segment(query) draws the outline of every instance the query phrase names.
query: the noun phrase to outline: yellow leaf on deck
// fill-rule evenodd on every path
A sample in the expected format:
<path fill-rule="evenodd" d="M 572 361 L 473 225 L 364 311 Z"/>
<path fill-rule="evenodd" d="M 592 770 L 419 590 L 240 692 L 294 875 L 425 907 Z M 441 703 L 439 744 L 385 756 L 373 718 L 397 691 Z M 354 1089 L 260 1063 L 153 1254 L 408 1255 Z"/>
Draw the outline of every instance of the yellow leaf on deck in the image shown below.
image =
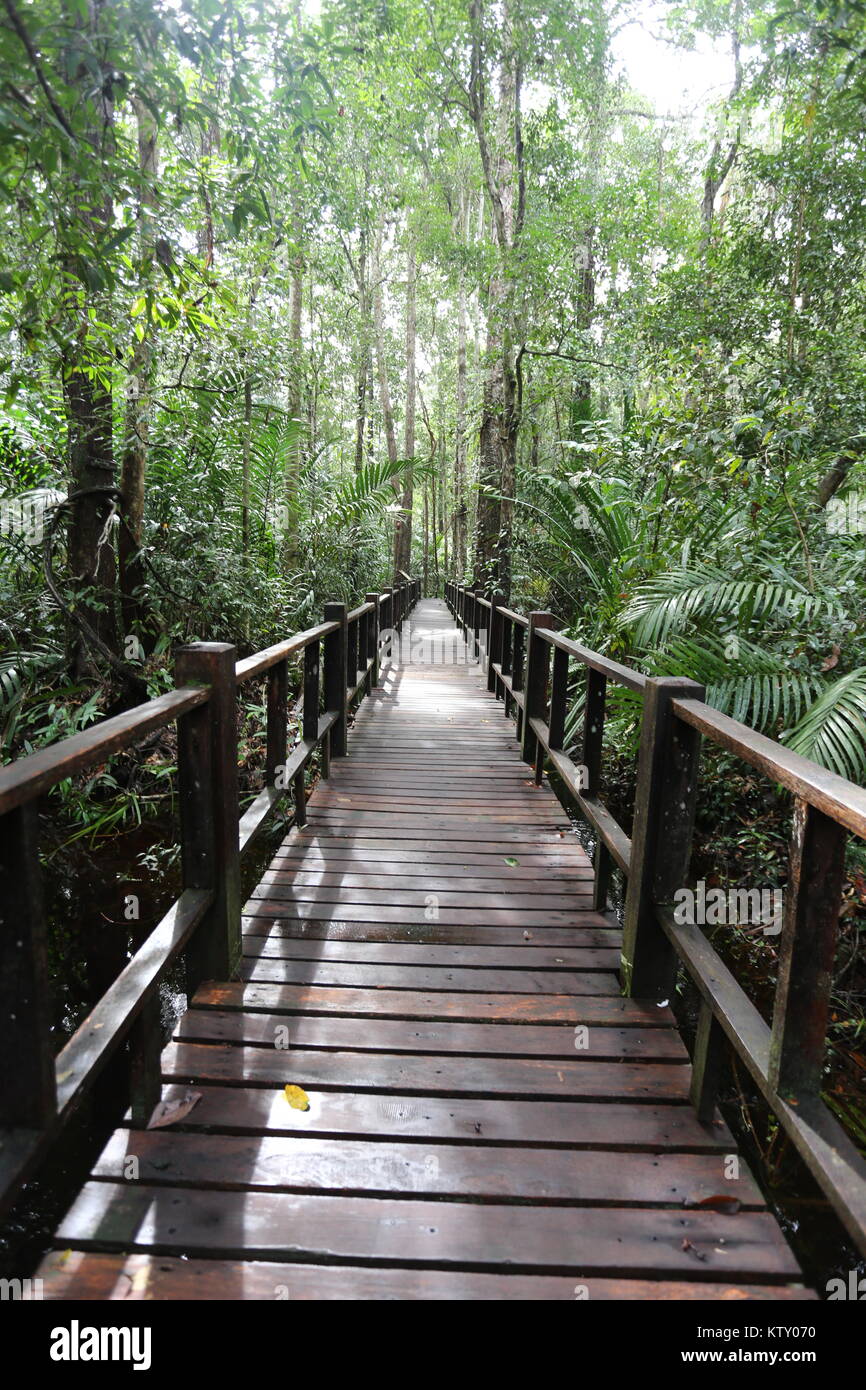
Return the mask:
<path fill-rule="evenodd" d="M 299 1110 L 306 1111 L 310 1109 L 310 1103 L 306 1092 L 300 1087 L 296 1085 L 288 1084 L 284 1089 L 286 1099 L 291 1107 Z"/>

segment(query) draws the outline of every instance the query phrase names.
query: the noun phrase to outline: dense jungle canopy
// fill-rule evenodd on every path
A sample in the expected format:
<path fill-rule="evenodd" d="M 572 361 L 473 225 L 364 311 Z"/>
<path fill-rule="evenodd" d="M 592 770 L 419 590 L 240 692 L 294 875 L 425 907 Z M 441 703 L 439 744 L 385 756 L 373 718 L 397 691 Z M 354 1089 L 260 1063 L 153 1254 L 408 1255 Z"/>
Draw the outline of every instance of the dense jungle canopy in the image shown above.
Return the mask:
<path fill-rule="evenodd" d="M 502 591 L 518 607 L 552 606 L 572 635 L 646 669 L 705 681 L 711 701 L 850 778 L 866 774 L 864 423 L 864 5 L 828 0 L 783 9 L 779 0 L 703 0 L 695 6 L 562 0 L 262 0 L 4 1 L 0 18 L 0 176 L 6 211 L 0 276 L 2 709 L 7 757 L 165 687 L 172 644 L 193 637 L 230 640 L 249 651 L 313 621 L 324 603 L 412 573 L 434 594 L 448 576 Z M 695 97 L 675 76 L 699 55 L 712 79 Z M 674 86 L 659 91 L 659 53 Z"/>

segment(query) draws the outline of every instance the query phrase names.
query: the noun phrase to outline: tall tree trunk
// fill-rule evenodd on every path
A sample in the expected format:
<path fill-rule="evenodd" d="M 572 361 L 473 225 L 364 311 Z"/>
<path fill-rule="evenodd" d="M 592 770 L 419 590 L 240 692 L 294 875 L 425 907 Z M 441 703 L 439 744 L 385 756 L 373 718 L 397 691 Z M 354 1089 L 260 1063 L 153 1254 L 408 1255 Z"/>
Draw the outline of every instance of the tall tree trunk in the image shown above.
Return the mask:
<path fill-rule="evenodd" d="M 510 588 L 514 490 L 516 481 L 517 442 L 522 406 L 520 381 L 515 354 L 517 319 L 514 261 L 523 228 L 525 211 L 525 177 L 521 119 L 522 64 L 517 40 L 513 0 L 501 0 L 499 25 L 503 40 L 498 79 L 499 92 L 494 131 L 489 133 L 486 112 L 486 61 L 483 18 L 484 0 L 470 0 L 471 52 L 469 107 L 477 141 L 499 264 L 490 278 L 487 300 L 488 333 L 480 437 L 478 532 L 476 538 L 476 579 L 509 594 Z M 485 487 L 494 493 L 485 497 Z"/>
<path fill-rule="evenodd" d="M 70 508 L 67 538 L 67 554 L 70 576 L 81 593 L 77 608 L 95 633 L 112 651 L 117 652 L 115 551 L 112 529 L 107 526 L 112 502 L 105 494 L 115 486 L 116 474 L 113 441 L 113 392 L 92 373 L 87 344 L 90 291 L 85 291 L 80 304 L 78 350 L 68 349 L 64 361 L 64 385 L 68 426 L 69 496 L 81 494 Z M 94 62 L 100 79 L 95 99 L 96 119 L 86 138 L 92 147 L 95 167 L 110 159 L 113 147 L 114 102 L 112 85 L 113 69 L 103 58 L 103 5 L 100 0 L 91 0 L 86 19 L 76 21 L 84 42 L 72 45 L 67 55 L 70 81 L 79 86 L 94 83 Z M 111 225 L 113 209 L 108 195 L 95 204 L 91 193 L 74 180 L 69 189 L 73 225 L 98 245 Z M 71 665 L 77 678 L 86 674 L 90 664 L 86 641 L 79 630 L 72 634 Z M 66 269 L 73 304 L 81 285 L 71 268 L 79 247 L 74 242 Z"/>
<path fill-rule="evenodd" d="M 407 255 L 406 322 L 406 390 L 404 436 L 404 458 L 411 461 L 415 453 L 416 389 L 416 266 L 414 246 L 410 243 Z M 413 470 L 410 462 L 403 473 L 402 515 L 398 519 L 398 546 L 397 569 L 410 573 L 411 555 L 413 495 Z"/>
<path fill-rule="evenodd" d="M 488 285 L 487 304 L 488 326 L 482 392 L 482 409 L 479 435 L 478 488 L 476 519 L 474 571 L 476 581 L 482 582 L 493 578 L 500 532 L 501 514 L 499 491 L 503 467 L 502 428 L 504 409 L 504 390 L 501 331 L 499 322 L 497 301 L 501 299 L 501 281 Z"/>
<path fill-rule="evenodd" d="M 377 256 L 376 275 L 372 296 L 376 347 L 376 357 L 380 402 L 386 441 L 387 456 L 391 464 L 396 464 L 398 457 L 396 438 L 388 377 L 384 325 L 384 314 L 380 271 Z"/>
<path fill-rule="evenodd" d="M 357 475 L 364 465 L 364 447 L 367 416 L 367 402 L 370 374 L 369 313 L 367 275 L 367 226 L 361 226 L 357 279 L 359 315 L 359 341 L 356 377 L 356 422 L 354 468 Z"/>
<path fill-rule="evenodd" d="M 298 494 L 301 468 L 303 417 L 303 350 L 302 327 L 304 260 L 303 247 L 303 229 L 300 215 L 296 207 L 293 217 L 293 232 L 294 246 L 292 257 L 289 331 L 289 385 L 288 400 L 289 414 L 296 423 L 297 435 L 290 449 L 286 462 L 285 491 L 288 508 L 288 522 L 285 552 L 288 571 L 298 570 L 301 560 L 299 549 L 299 499 Z"/>
<path fill-rule="evenodd" d="M 448 462 L 447 433 L 444 427 L 440 431 L 440 499 L 439 530 L 443 540 L 443 571 L 446 578 L 451 576 L 451 567 L 449 557 L 449 550 L 447 518 L 448 480 Z"/>
<path fill-rule="evenodd" d="M 465 575 L 467 551 L 466 459 L 467 427 L 467 342 L 465 277 L 461 269 L 458 288 L 457 313 L 456 415 L 454 486 L 454 556 L 455 571 L 458 579 L 463 580 Z"/>
<path fill-rule="evenodd" d="M 372 300 L 379 395 L 388 459 L 392 466 L 399 461 L 388 377 L 384 325 L 384 316 L 379 248 L 377 243 L 374 264 Z M 395 520 L 393 536 L 392 563 L 395 583 L 397 576 L 397 521 Z M 399 480 L 395 473 L 392 483 L 396 503 L 400 501 Z"/>
<path fill-rule="evenodd" d="M 423 556 L 423 591 L 426 596 L 429 592 L 429 506 L 428 502 L 429 490 L 428 478 L 424 479 L 423 505 L 423 521 L 424 533 Z"/>
<path fill-rule="evenodd" d="M 126 414 L 120 486 L 124 521 L 118 537 L 118 551 L 123 631 L 127 637 L 135 630 L 146 651 L 151 649 L 155 633 L 147 630 L 146 614 L 141 592 L 145 577 L 141 554 L 146 472 L 150 430 L 153 348 L 149 323 L 141 317 L 142 333 L 133 350 L 127 386 Z M 141 183 L 139 198 L 139 248 L 146 275 L 150 272 L 155 251 L 151 214 L 156 207 L 156 184 L 158 176 L 157 125 L 150 108 L 136 98 L 134 105 L 137 128 L 139 172 Z"/>
<path fill-rule="evenodd" d="M 245 352 L 245 371 L 243 387 L 243 408 L 241 452 L 242 484 L 241 514 L 242 552 L 242 563 L 246 563 L 249 558 L 250 532 L 250 473 L 253 405 L 252 382 L 249 371 L 248 354 Z M 249 311 L 252 319 L 252 304 Z"/>
<path fill-rule="evenodd" d="M 588 334 L 592 327 L 595 305 L 595 285 L 593 243 L 593 230 L 588 228 L 585 238 L 585 259 L 581 270 L 578 301 L 578 326 L 581 332 Z M 592 419 L 592 384 L 590 376 L 584 372 L 576 378 L 570 408 L 570 426 L 572 439 L 580 439 L 586 425 Z"/>
<path fill-rule="evenodd" d="M 721 153 L 724 145 L 720 137 L 715 140 L 706 169 L 702 205 L 701 259 L 705 262 L 712 237 L 716 195 L 738 157 L 740 146 L 740 133 L 738 129 L 725 154 Z M 743 73 L 741 58 L 740 20 L 741 10 L 739 2 L 735 7 L 732 18 L 731 49 L 734 62 L 734 78 L 728 101 L 733 101 L 739 93 L 742 85 Z"/>
<path fill-rule="evenodd" d="M 430 512 L 432 524 L 432 566 L 434 582 L 437 595 L 439 591 L 438 538 L 437 516 L 438 507 L 437 500 L 436 477 L 434 469 L 430 477 L 430 489 L 431 499 Z"/>

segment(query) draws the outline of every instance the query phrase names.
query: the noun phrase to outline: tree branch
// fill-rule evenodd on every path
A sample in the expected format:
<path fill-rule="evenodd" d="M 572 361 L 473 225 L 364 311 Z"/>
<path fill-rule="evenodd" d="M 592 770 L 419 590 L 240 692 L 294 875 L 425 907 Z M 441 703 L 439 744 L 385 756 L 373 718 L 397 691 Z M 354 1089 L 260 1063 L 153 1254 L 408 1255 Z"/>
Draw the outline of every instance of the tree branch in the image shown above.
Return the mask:
<path fill-rule="evenodd" d="M 26 51 L 38 82 L 43 91 L 55 118 L 69 138 L 74 142 L 76 137 L 53 93 L 43 71 L 39 58 L 24 24 L 17 12 L 13 0 L 2 0 L 11 25 Z"/>

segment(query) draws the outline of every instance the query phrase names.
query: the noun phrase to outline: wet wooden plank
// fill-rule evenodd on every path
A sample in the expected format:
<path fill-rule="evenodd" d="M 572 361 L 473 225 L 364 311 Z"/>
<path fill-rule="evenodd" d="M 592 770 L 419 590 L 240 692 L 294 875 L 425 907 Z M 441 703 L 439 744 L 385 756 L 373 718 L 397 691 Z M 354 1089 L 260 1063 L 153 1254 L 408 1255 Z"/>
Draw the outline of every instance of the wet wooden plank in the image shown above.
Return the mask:
<path fill-rule="evenodd" d="M 288 1053 L 251 1048 L 173 1042 L 163 1051 L 163 1079 L 205 1083 L 270 1086 L 300 1085 L 303 1089 L 367 1090 L 425 1095 L 492 1095 L 630 1099 L 639 1101 L 688 1100 L 688 1069 L 647 1062 L 604 1062 L 583 1057 L 569 1060 L 539 1058 L 459 1057 L 291 1049 Z"/>
<path fill-rule="evenodd" d="M 590 866 L 551 856 L 507 856 L 499 852 L 492 854 L 475 854 L 439 852 L 426 857 L 399 850 L 380 850 L 368 847 L 331 849 L 326 853 L 310 849 L 301 852 L 279 851 L 272 862 L 272 872 L 291 872 L 300 881 L 305 877 L 328 880 L 335 878 L 354 880 L 395 876 L 407 880 L 460 873 L 475 882 L 486 882 L 493 878 L 496 882 L 522 884 L 528 881 L 536 885 L 539 892 L 564 892 L 563 884 L 593 881 Z"/>
<path fill-rule="evenodd" d="M 500 994 L 394 991 L 242 983 L 234 982 L 207 982 L 197 989 L 192 1005 L 203 1008 L 263 1010 L 269 1012 L 301 1012 L 370 1014 L 393 1017 L 472 1021 L 578 1024 L 605 1026 L 632 1023 L 650 1027 L 674 1027 L 672 1011 L 647 1002 L 619 997 L 522 996 L 514 994 Z"/>
<path fill-rule="evenodd" d="M 262 1014 L 190 1008 L 176 1024 L 173 1037 L 181 1040 L 243 1043 L 282 1049 L 318 1047 L 342 1050 L 508 1055 L 539 1055 L 571 1059 L 579 1047 L 597 1059 L 628 1057 L 683 1062 L 689 1057 L 676 1029 L 598 1027 L 577 1037 L 573 1027 L 501 1023 L 466 1023 L 366 1018 L 362 1029 L 351 1015 Z"/>
<path fill-rule="evenodd" d="M 554 892 L 550 887 L 544 896 L 533 892 L 520 892 L 517 883 L 510 890 L 498 891 L 495 883 L 479 881 L 465 885 L 458 877 L 384 882 L 350 882 L 347 876 L 332 883 L 303 883 L 296 874 L 269 870 L 253 892 L 253 898 L 321 903 L 366 902 L 372 905 L 414 905 L 434 895 L 437 906 L 530 911 L 541 901 L 546 909 L 569 911 L 583 906 L 592 895 L 592 881 L 582 880 L 569 886 L 567 891 Z"/>
<path fill-rule="evenodd" d="M 290 960 L 247 957 L 242 961 L 239 972 L 242 980 L 283 984 L 302 984 L 415 991 L 446 991 L 531 994 L 616 995 L 618 991 L 615 977 L 601 969 L 582 971 L 461 969 L 445 966 L 428 968 L 407 965 L 361 964 L 354 962 Z"/>
<path fill-rule="evenodd" d="M 511 823 L 489 823 L 472 828 L 458 821 L 451 825 L 434 825 L 429 821 L 416 825 L 406 825 L 406 817 L 392 817 L 393 825 L 373 816 L 362 819 L 353 815 L 327 822 L 311 818 L 305 832 L 298 832 L 289 843 L 301 846 L 313 842 L 346 841 L 375 839 L 389 843 L 396 848 L 405 849 L 408 841 L 419 840 L 426 850 L 441 850 L 449 845 L 475 850 L 477 845 L 487 844 L 490 852 L 499 855 L 516 855 L 524 851 L 539 853 L 540 849 L 549 847 L 564 851 L 573 844 L 575 855 L 583 854 L 569 829 L 525 827 Z M 315 804 L 314 797 L 310 804 L 312 809 Z"/>
<path fill-rule="evenodd" d="M 243 921 L 245 939 L 257 936 L 275 940 L 350 941 L 378 943 L 398 942 L 429 945 L 446 943 L 457 944 L 545 945 L 568 947 L 606 947 L 620 944 L 621 934 L 615 923 L 600 914 L 580 913 L 580 927 L 531 928 L 487 926 L 483 927 L 427 922 L 413 924 L 296 919 L 288 920 L 281 917 L 245 917 Z"/>
<path fill-rule="evenodd" d="M 741 1212 L 734 1218 L 704 1212 L 608 1208 L 531 1207 L 496 1203 L 477 1203 L 468 1220 L 466 1203 L 390 1200 L 386 1218 L 379 1199 L 255 1192 L 239 1193 L 95 1181 L 88 1183 L 61 1224 L 57 1236 L 58 1245 L 111 1250 L 285 1258 L 286 1254 L 332 1260 L 348 1259 L 371 1264 L 408 1263 L 435 1267 L 465 1265 L 482 1270 L 503 1266 L 589 1274 L 648 1270 L 705 1278 L 763 1276 L 796 1277 L 799 1269 L 773 1218 L 761 1212 Z"/>
<path fill-rule="evenodd" d="M 354 830 L 373 831 L 384 829 L 402 834 L 416 824 L 420 832 L 428 836 L 439 831 L 450 832 L 453 838 L 484 839 L 496 838 L 498 842 L 516 837 L 529 839 L 546 834 L 554 835 L 562 824 L 562 812 L 540 811 L 531 815 L 522 810 L 518 813 L 484 813 L 484 829 L 478 829 L 479 816 L 477 810 L 468 810 L 463 814 L 438 812 L 434 814 L 420 806 L 415 814 L 399 811 L 366 811 L 353 808 L 320 810 L 313 800 L 309 823 L 314 831 L 347 824 Z"/>
<path fill-rule="evenodd" d="M 414 924 L 425 921 L 424 910 L 407 905 L 379 905 L 367 903 L 310 903 L 271 899 L 250 898 L 244 906 L 244 915 L 293 919 L 366 921 Z M 438 908 L 437 917 L 428 920 L 449 924 L 473 926 L 512 926 L 524 929 L 558 926 L 571 927 L 580 925 L 584 914 L 578 906 L 568 911 L 557 909 L 532 911 L 515 909 L 452 908 L 444 906 Z"/>
<path fill-rule="evenodd" d="M 457 967 L 463 968 L 571 971 L 589 969 L 611 971 L 619 967 L 619 950 L 611 948 L 544 947 L 525 942 L 518 946 L 484 945 L 437 945 L 426 943 L 366 943 L 261 937 L 248 934 L 244 940 L 244 954 L 252 957 L 299 961 L 339 961 L 375 966 L 380 964 L 418 966 L 426 968 Z"/>
<path fill-rule="evenodd" d="M 282 1088 L 254 1089 L 209 1083 L 201 1089 L 201 1099 L 180 1124 L 179 1129 L 247 1133 L 317 1134 L 323 1137 L 359 1137 L 475 1144 L 609 1150 L 614 1136 L 618 1150 L 731 1153 L 734 1139 L 717 1113 L 713 1124 L 699 1124 L 690 1106 L 678 1103 L 636 1104 L 620 1101 L 521 1099 L 491 1097 L 387 1095 L 369 1091 L 308 1091 L 310 1110 L 295 1110 L 287 1104 Z M 187 1093 L 186 1083 L 167 1085 L 163 1096 L 176 1100 Z"/>
<path fill-rule="evenodd" d="M 720 1189 L 745 1210 L 766 1209 L 760 1190 L 743 1164 L 736 1180 L 726 1180 L 724 1155 L 672 1155 L 668 1153 L 574 1152 L 564 1149 L 535 1149 L 530 1158 L 523 1148 L 498 1147 L 493 1161 L 489 1148 L 478 1146 L 280 1136 L 247 1136 L 120 1129 L 114 1133 L 94 1165 L 93 1176 L 108 1180 L 229 1190 L 387 1194 L 579 1205 L 654 1206 L 690 1208 L 716 1195 Z"/>
<path fill-rule="evenodd" d="M 279 1262 L 198 1259 L 145 1255 L 120 1255 L 71 1251 L 49 1254 L 37 1270 L 46 1300 L 69 1299 L 87 1301 L 220 1301 L 289 1299 L 293 1302 L 333 1300 L 394 1301 L 465 1301 L 469 1300 L 574 1301 L 577 1295 L 574 1278 L 538 1275 L 490 1274 L 461 1271 L 298 1264 Z M 581 1280 L 581 1296 L 593 1301 L 663 1301 L 814 1301 L 815 1295 L 801 1286 L 594 1278 Z"/>

